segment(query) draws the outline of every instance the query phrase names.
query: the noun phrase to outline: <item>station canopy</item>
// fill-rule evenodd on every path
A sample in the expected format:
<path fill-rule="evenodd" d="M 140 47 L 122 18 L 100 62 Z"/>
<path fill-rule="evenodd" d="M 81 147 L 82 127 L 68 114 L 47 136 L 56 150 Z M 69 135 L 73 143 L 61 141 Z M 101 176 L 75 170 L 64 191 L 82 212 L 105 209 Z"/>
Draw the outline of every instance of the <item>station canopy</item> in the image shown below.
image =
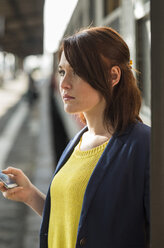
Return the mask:
<path fill-rule="evenodd" d="M 0 51 L 5 51 L 16 55 L 23 58 L 29 55 L 37 55 L 43 53 L 43 18 L 44 0 L 0 0 Z"/>

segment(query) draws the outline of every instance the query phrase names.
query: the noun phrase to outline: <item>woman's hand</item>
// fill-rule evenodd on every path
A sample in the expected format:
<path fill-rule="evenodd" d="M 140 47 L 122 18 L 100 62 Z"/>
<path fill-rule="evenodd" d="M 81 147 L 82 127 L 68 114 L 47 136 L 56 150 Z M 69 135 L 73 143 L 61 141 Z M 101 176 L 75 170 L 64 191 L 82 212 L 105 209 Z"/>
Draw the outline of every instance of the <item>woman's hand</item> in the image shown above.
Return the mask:
<path fill-rule="evenodd" d="M 10 167 L 6 169 L 2 172 L 8 175 L 16 182 L 18 186 L 14 188 L 10 189 L 6 189 L 3 184 L 4 183 L 0 182 L 0 190 L 4 196 L 5 198 L 16 201 L 23 202 L 29 206 L 36 212 L 40 215 L 42 215 L 45 199 L 45 195 L 38 190 L 31 182 L 28 178 L 23 172 L 22 170 L 16 168 Z"/>
<path fill-rule="evenodd" d="M 32 189 L 32 184 L 28 178 L 22 171 L 22 170 L 16 168 L 10 167 L 4 170 L 3 169 L 3 173 L 7 174 L 8 175 L 17 183 L 18 187 L 17 187 L 10 189 L 5 188 L 4 184 L 2 183 L 0 183 L 0 190 L 3 194 L 5 198 L 16 201 L 18 201 L 22 202 L 27 203 Z"/>

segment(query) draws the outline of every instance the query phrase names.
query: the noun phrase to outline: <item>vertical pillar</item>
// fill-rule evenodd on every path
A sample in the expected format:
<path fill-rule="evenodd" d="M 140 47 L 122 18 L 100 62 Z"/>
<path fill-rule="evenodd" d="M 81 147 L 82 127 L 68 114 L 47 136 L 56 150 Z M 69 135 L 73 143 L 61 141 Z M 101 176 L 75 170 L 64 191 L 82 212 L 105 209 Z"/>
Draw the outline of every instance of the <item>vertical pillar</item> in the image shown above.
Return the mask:
<path fill-rule="evenodd" d="M 120 26 L 121 34 L 127 43 L 129 47 L 131 55 L 131 59 L 133 60 L 133 66 L 135 69 L 136 47 L 136 41 L 135 39 L 136 35 L 135 24 L 134 7 L 134 1 L 130 0 L 122 0 L 121 5 L 122 10 L 121 11 L 120 22 Z"/>
<path fill-rule="evenodd" d="M 152 244 L 151 248 L 164 248 L 164 32 L 163 27 L 164 5 L 164 0 L 151 0 L 151 35 L 152 33 L 151 42 L 151 60 L 152 82 L 152 130 L 151 153 L 151 244 Z"/>
<path fill-rule="evenodd" d="M 84 0 L 86 1 L 83 0 L 83 24 L 84 27 L 90 25 L 89 20 L 89 4 L 90 4 L 88 0 Z"/>
<path fill-rule="evenodd" d="M 3 64 L 2 69 L 3 67 L 2 71 L 3 69 L 3 82 L 5 82 L 7 69 L 6 64 L 6 57 L 7 53 L 3 51 Z"/>
<path fill-rule="evenodd" d="M 18 68 L 19 70 L 23 70 L 23 58 L 22 57 L 18 57 Z"/>
<path fill-rule="evenodd" d="M 96 8 L 95 6 L 96 14 L 95 23 L 98 27 L 102 22 L 103 16 L 103 5 L 104 1 L 102 0 L 103 1 L 97 0 L 95 0 L 95 4 Z"/>

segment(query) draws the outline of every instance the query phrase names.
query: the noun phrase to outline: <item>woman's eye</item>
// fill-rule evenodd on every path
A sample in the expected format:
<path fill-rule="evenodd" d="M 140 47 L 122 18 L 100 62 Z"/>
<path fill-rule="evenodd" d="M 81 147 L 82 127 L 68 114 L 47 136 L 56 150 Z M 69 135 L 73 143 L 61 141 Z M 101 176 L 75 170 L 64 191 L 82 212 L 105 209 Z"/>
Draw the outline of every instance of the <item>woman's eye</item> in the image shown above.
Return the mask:
<path fill-rule="evenodd" d="M 65 71 L 63 70 L 59 70 L 58 72 L 60 76 L 64 76 L 65 75 Z"/>

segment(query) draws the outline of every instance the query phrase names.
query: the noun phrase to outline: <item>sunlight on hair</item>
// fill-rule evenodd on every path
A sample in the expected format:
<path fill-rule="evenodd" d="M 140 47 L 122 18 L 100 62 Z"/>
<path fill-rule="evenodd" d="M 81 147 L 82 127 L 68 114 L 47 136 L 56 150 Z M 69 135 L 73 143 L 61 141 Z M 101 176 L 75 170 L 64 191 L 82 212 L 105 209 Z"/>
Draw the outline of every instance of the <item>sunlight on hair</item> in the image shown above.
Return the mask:
<path fill-rule="evenodd" d="M 57 50 L 58 48 L 59 43 L 65 31 L 67 25 L 76 6 L 78 0 L 68 0 L 70 1 L 64 0 L 57 1 L 53 0 L 46 0 L 44 10 L 44 50 L 48 52 L 53 52 Z"/>

